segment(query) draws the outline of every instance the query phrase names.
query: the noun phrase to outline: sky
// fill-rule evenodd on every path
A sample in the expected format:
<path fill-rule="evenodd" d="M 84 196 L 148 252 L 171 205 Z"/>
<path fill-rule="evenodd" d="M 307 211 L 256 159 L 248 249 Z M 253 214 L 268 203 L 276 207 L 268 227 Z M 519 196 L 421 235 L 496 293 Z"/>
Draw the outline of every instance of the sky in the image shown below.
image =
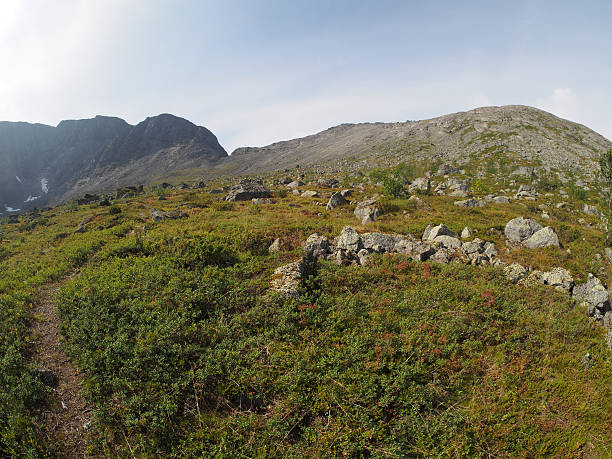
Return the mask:
<path fill-rule="evenodd" d="M 173 113 L 212 130 L 229 153 L 239 146 L 258 146 L 310 134 L 345 122 L 398 121 L 424 119 L 483 106 L 515 104 L 531 105 L 583 124 L 612 140 L 612 1 L 522 1 L 464 1 L 257 0 L 0 0 L 0 120 L 57 123 L 63 119 L 89 118 L 98 114 L 118 116 L 133 124 L 160 113 Z"/>

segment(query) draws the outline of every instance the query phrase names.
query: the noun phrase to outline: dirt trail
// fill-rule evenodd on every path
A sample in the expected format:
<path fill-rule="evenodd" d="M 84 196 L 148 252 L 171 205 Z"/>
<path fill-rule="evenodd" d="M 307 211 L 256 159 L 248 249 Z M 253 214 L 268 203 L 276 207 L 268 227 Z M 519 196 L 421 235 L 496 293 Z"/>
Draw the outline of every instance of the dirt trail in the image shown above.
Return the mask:
<path fill-rule="evenodd" d="M 33 360 L 40 369 L 50 371 L 57 379 L 54 389 L 55 396 L 50 407 L 46 407 L 42 414 L 42 418 L 46 426 L 47 435 L 52 443 L 58 446 L 61 457 L 74 458 L 86 457 L 86 437 L 87 431 L 85 427 L 91 420 L 93 414 L 92 409 L 80 391 L 80 384 L 83 379 L 81 372 L 76 368 L 61 347 L 59 329 L 61 322 L 58 316 L 55 297 L 61 286 L 67 279 L 59 282 L 45 285 L 38 290 L 35 306 L 36 319 L 33 326 L 34 334 Z"/>

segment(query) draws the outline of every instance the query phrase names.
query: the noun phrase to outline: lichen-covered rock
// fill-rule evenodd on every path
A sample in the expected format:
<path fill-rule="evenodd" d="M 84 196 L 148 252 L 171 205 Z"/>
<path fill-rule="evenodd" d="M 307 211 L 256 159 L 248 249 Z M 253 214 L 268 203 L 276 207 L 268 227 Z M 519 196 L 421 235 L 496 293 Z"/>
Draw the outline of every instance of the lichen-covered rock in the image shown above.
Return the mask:
<path fill-rule="evenodd" d="M 271 285 L 272 290 L 286 295 L 292 297 L 298 297 L 298 290 L 303 273 L 303 266 L 301 261 L 298 261 L 281 266 L 275 270 L 272 278 Z"/>
<path fill-rule="evenodd" d="M 522 280 L 527 276 L 528 272 L 527 268 L 517 263 L 514 263 L 505 267 L 504 267 L 503 271 L 505 276 L 513 283 L 517 283 Z"/>
<path fill-rule="evenodd" d="M 280 252 L 281 248 L 281 240 L 280 238 L 276 238 L 269 247 L 268 250 L 269 253 L 272 254 Z"/>
<path fill-rule="evenodd" d="M 521 243 L 525 240 L 531 237 L 534 233 L 542 228 L 534 219 L 526 219 L 521 216 L 513 219 L 508 222 L 505 227 L 504 232 L 509 241 L 517 243 Z"/>
<path fill-rule="evenodd" d="M 559 267 L 555 267 L 550 271 L 543 273 L 542 278 L 544 284 L 553 286 L 558 289 L 569 293 L 574 285 L 574 281 L 569 271 L 563 268 Z"/>
<path fill-rule="evenodd" d="M 520 186 L 516 195 L 517 198 L 534 198 L 538 196 L 538 194 L 534 187 L 530 185 L 524 184 Z"/>
<path fill-rule="evenodd" d="M 342 230 L 339 236 L 335 239 L 334 244 L 337 249 L 341 249 L 350 252 L 358 253 L 359 249 L 363 248 L 361 237 L 351 226 L 345 226 Z"/>
<path fill-rule="evenodd" d="M 328 211 L 340 206 L 347 204 L 347 200 L 344 197 L 340 192 L 336 192 L 331 195 L 331 196 L 326 207 Z"/>
<path fill-rule="evenodd" d="M 598 278 L 589 273 L 586 283 L 576 285 L 573 290 L 572 297 L 580 304 L 587 307 L 587 310 L 590 316 L 597 320 L 602 320 L 604 316 L 610 309 L 609 293 Z"/>
<path fill-rule="evenodd" d="M 319 196 L 319 194 L 317 191 L 313 190 L 307 190 L 302 193 L 301 196 L 307 198 L 314 198 Z"/>
<path fill-rule="evenodd" d="M 303 246 L 304 253 L 310 253 L 314 259 L 324 258 L 329 254 L 330 250 L 330 246 L 327 237 L 321 235 L 317 233 L 314 233 L 307 238 Z"/>
<path fill-rule="evenodd" d="M 537 231 L 530 237 L 521 243 L 526 247 L 532 249 L 538 248 L 555 247 L 559 247 L 559 242 L 558 237 L 554 230 L 550 227 L 546 227 Z"/>
<path fill-rule="evenodd" d="M 409 192 L 422 191 L 427 191 L 429 187 L 430 189 L 431 183 L 429 177 L 420 177 L 416 179 L 408 186 L 408 188 Z"/>

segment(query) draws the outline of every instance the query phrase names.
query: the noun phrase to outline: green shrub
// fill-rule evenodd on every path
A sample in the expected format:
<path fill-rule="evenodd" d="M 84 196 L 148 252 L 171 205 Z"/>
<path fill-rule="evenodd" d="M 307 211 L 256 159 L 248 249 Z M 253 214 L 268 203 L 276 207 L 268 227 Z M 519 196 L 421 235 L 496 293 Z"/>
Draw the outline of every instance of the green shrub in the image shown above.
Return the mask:
<path fill-rule="evenodd" d="M 122 212 L 120 207 L 116 205 L 114 205 L 109 208 L 109 215 L 116 215 L 121 213 Z"/>

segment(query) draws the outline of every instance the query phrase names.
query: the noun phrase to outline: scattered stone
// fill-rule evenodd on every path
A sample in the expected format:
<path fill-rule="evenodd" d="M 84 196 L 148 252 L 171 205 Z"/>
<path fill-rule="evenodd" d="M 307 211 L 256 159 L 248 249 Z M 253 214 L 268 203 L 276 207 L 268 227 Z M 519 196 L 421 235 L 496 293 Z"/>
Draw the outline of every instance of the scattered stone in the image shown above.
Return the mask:
<path fill-rule="evenodd" d="M 358 203 L 354 211 L 355 217 L 364 225 L 371 222 L 375 221 L 379 215 L 379 211 L 375 204 L 377 199 L 370 199 Z"/>
<path fill-rule="evenodd" d="M 277 253 L 281 251 L 281 243 L 282 243 L 280 238 L 276 238 L 270 246 L 269 245 L 268 252 L 271 254 Z"/>
<path fill-rule="evenodd" d="M 456 201 L 455 200 L 454 205 L 460 207 L 467 207 L 469 208 L 482 207 L 486 206 L 486 202 L 483 200 L 471 198 L 463 201 Z"/>
<path fill-rule="evenodd" d="M 311 190 L 307 190 L 302 193 L 301 196 L 305 198 L 314 198 L 319 197 L 319 193 L 317 191 Z"/>
<path fill-rule="evenodd" d="M 255 205 L 272 204 L 276 203 L 275 202 L 273 199 L 263 198 L 253 198 L 252 201 Z"/>
<path fill-rule="evenodd" d="M 252 180 L 246 179 L 241 181 L 231 189 L 228 195 L 223 199 L 226 201 L 246 201 L 251 200 L 254 198 L 271 198 L 271 191 L 265 187 L 260 180 Z"/>
<path fill-rule="evenodd" d="M 583 366 L 587 369 L 591 368 L 593 365 L 592 357 L 591 357 L 590 353 L 586 353 L 582 359 L 581 362 Z"/>
<path fill-rule="evenodd" d="M 526 219 L 522 217 L 517 217 L 508 222 L 505 227 L 504 232 L 509 241 L 516 243 L 521 243 L 525 240 L 530 238 L 534 233 L 543 228 L 534 219 Z"/>
<path fill-rule="evenodd" d="M 462 231 L 460 237 L 463 239 L 468 239 L 472 237 L 473 232 L 471 228 L 466 226 Z"/>
<path fill-rule="evenodd" d="M 340 206 L 347 204 L 348 202 L 340 192 L 336 192 L 331 195 L 331 196 L 326 207 L 328 211 Z"/>
<path fill-rule="evenodd" d="M 597 207 L 590 205 L 585 203 L 583 207 L 583 213 L 590 215 L 594 215 L 595 216 L 599 215 L 599 211 L 598 211 Z"/>
<path fill-rule="evenodd" d="M 497 196 L 492 199 L 492 201 L 493 203 L 498 204 L 508 204 L 510 203 L 510 199 L 508 197 L 502 196 Z"/>
<path fill-rule="evenodd" d="M 525 279 L 528 273 L 528 269 L 525 267 L 517 263 L 512 264 L 507 266 L 503 269 L 504 274 L 511 282 L 515 284 L 524 279 Z"/>
<path fill-rule="evenodd" d="M 335 188 L 339 187 L 340 183 L 337 179 L 332 178 L 330 179 L 320 179 L 316 182 L 320 185 L 324 187 L 331 188 Z"/>
<path fill-rule="evenodd" d="M 530 237 L 522 242 L 524 246 L 530 249 L 552 247 L 560 247 L 558 237 L 554 230 L 550 227 L 546 227 L 537 231 Z"/>
<path fill-rule="evenodd" d="M 271 283 L 271 290 L 282 293 L 290 297 L 297 298 L 299 295 L 298 290 L 303 273 L 303 265 L 301 261 L 299 261 L 280 266 L 275 271 Z"/>
<path fill-rule="evenodd" d="M 347 197 L 352 195 L 353 193 L 353 191 L 349 189 L 343 189 L 345 190 L 341 190 L 340 192 L 343 197 Z"/>

